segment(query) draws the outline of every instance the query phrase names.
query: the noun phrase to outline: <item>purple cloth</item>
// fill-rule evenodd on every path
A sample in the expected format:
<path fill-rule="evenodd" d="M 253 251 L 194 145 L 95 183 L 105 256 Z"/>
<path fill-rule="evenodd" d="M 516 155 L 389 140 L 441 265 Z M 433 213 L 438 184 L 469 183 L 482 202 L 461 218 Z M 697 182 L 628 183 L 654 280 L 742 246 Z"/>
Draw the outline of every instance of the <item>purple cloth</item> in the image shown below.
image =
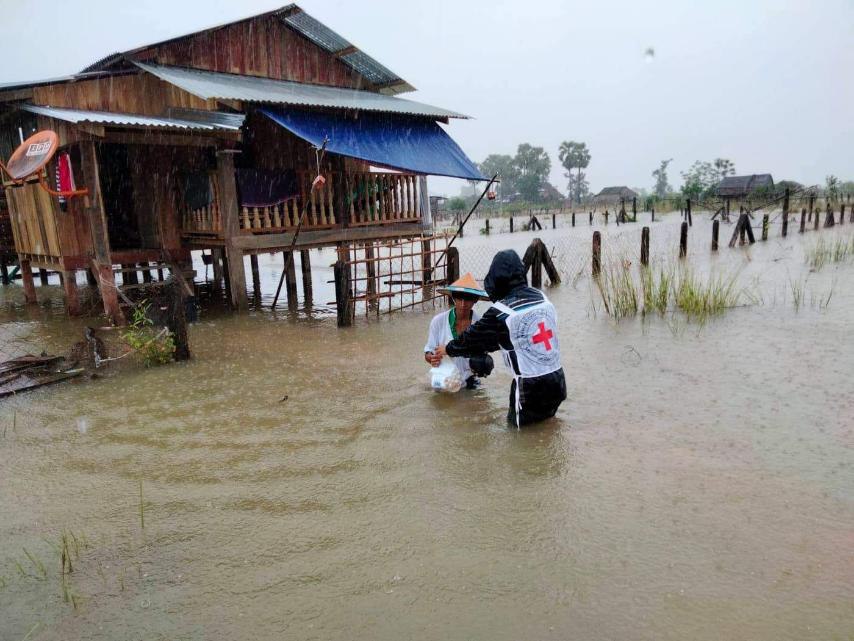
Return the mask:
<path fill-rule="evenodd" d="M 265 207 L 274 206 L 299 195 L 299 189 L 297 177 L 294 170 L 275 171 L 252 169 L 237 169 L 236 174 L 238 194 L 241 206 L 252 207 Z"/>

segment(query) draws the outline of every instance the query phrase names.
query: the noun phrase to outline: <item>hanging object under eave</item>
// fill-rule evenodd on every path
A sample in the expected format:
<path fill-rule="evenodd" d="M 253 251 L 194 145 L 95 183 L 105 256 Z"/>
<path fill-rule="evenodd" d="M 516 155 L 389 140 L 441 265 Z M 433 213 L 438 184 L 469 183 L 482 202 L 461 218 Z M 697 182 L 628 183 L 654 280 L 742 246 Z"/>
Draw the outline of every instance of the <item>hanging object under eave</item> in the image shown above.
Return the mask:
<path fill-rule="evenodd" d="M 263 107 L 261 112 L 292 133 L 318 147 L 327 139 L 327 151 L 363 160 L 376 165 L 423 174 L 462 178 L 470 180 L 486 180 L 474 164 L 444 130 L 433 120 L 396 114 L 360 112 L 356 115 L 343 112 L 323 112 L 289 108 L 277 109 Z"/>

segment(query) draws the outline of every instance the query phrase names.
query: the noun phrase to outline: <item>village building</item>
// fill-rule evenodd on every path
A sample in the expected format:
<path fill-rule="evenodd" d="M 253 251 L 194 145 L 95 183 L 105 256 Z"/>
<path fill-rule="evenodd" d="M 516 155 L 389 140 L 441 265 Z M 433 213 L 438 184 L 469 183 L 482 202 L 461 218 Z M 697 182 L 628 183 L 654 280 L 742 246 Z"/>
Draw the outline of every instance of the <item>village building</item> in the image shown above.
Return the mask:
<path fill-rule="evenodd" d="M 121 323 L 117 274 L 146 277 L 153 269 L 187 269 L 192 250 L 207 250 L 223 274 L 233 308 L 247 307 L 244 256 L 290 249 L 302 212 L 306 212 L 296 246 L 305 270 L 309 248 L 392 238 L 416 238 L 433 232 L 425 176 L 438 175 L 483 180 L 477 168 L 439 125 L 466 115 L 398 97 L 415 89 L 405 80 L 293 4 L 271 12 L 105 57 L 75 75 L 51 80 L 0 85 L 0 159 L 5 159 L 32 132 L 48 129 L 58 133 L 60 149 L 42 177 L 53 187 L 87 189 L 86 196 L 61 198 L 52 195 L 36 180 L 16 185 L 3 176 L 9 224 L 28 302 L 35 302 L 32 268 L 50 269 L 61 274 L 69 313 L 80 313 L 75 273 L 85 269 L 98 285 L 107 315 Z M 320 188 L 311 188 L 318 173 L 326 180 Z M 5 209 L 0 199 L 0 232 Z"/>
<path fill-rule="evenodd" d="M 773 190 L 774 184 L 773 177 L 769 174 L 752 174 L 754 175 L 736 176 L 727 176 L 718 184 L 715 190 L 716 195 L 723 198 L 736 200 L 747 199 L 758 191 L 763 191 L 767 192 Z"/>
<path fill-rule="evenodd" d="M 603 189 L 594 196 L 593 202 L 595 206 L 602 206 L 604 207 L 615 206 L 629 202 L 634 198 L 638 198 L 638 193 L 631 189 L 625 186 L 611 186 Z"/>

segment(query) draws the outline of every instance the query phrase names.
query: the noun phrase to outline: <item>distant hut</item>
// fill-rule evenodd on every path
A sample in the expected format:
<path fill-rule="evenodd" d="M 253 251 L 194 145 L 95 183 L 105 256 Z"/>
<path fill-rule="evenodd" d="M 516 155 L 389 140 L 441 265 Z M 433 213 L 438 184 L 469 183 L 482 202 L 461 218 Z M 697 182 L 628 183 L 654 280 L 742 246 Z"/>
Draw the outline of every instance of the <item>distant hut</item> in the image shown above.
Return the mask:
<path fill-rule="evenodd" d="M 603 207 L 616 206 L 623 202 L 631 202 L 632 199 L 638 197 L 638 193 L 631 189 L 625 186 L 613 186 L 602 189 L 594 198 L 594 205 Z"/>
<path fill-rule="evenodd" d="M 755 174 L 742 176 L 727 176 L 719 183 L 715 190 L 715 194 L 724 200 L 725 214 L 729 214 L 732 201 L 745 201 L 764 193 L 769 196 L 774 189 L 774 182 L 771 174 Z"/>

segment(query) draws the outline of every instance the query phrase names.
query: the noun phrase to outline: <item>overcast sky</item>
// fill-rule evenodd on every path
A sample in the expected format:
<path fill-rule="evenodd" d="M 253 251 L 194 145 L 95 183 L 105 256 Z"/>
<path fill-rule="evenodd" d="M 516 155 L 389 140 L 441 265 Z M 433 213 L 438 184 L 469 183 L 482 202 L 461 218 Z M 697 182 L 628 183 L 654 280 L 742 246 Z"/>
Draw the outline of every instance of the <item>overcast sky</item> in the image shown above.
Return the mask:
<path fill-rule="evenodd" d="M 652 188 L 651 172 L 663 158 L 674 158 L 669 178 L 674 188 L 682 184 L 679 174 L 695 160 L 732 159 L 739 173 L 771 172 L 775 178 L 821 183 L 827 174 L 854 179 L 854 0 L 719 0 L 703 2 L 668 0 L 659 2 L 590 0 L 585 2 L 446 0 L 407 2 L 399 0 L 301 0 L 300 6 L 418 88 L 406 97 L 470 114 L 475 120 L 451 122 L 450 133 L 475 162 L 494 152 L 512 154 L 521 141 L 544 147 L 552 158 L 552 182 L 564 192 L 567 186 L 556 153 L 561 140 L 586 141 L 593 157 L 586 174 L 594 192 L 609 184 Z M 89 0 L 0 0 L 0 82 L 37 79 L 76 72 L 104 55 L 222 23 L 282 6 L 281 0 Z M 433 191 L 457 192 L 454 180 L 432 181 Z M 656 51 L 650 62 L 643 55 L 648 46 Z"/>

